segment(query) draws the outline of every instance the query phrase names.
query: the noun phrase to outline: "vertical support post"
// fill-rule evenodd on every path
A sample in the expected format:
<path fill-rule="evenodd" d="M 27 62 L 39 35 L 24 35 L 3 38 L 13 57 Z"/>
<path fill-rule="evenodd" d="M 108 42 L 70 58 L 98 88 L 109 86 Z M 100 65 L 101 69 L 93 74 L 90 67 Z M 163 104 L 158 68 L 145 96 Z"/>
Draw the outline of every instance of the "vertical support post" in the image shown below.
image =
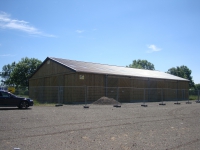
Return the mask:
<path fill-rule="evenodd" d="M 107 98 L 107 81 L 108 75 L 106 73 L 105 78 L 105 95 Z"/>
<path fill-rule="evenodd" d="M 178 80 L 177 82 L 177 104 L 179 99 L 178 94 Z"/>
<path fill-rule="evenodd" d="M 179 104 L 182 104 L 178 102 L 178 80 L 177 82 L 177 87 L 176 92 L 177 102 L 173 104 L 181 105 Z"/>
<path fill-rule="evenodd" d="M 64 93 L 63 95 L 64 91 L 64 86 L 61 86 L 62 90 L 61 95 L 61 102 L 63 105 L 64 101 L 63 102 L 64 99 Z"/>
<path fill-rule="evenodd" d="M 150 98 L 149 94 L 150 96 L 149 92 L 150 86 L 150 79 L 148 77 L 148 88 L 147 86 L 148 91 L 148 95 L 146 96 L 148 96 L 147 100 L 149 101 L 149 96 Z"/>
<path fill-rule="evenodd" d="M 177 82 L 177 86 L 176 93 L 176 98 L 178 104 L 178 80 Z"/>
<path fill-rule="evenodd" d="M 121 107 L 121 105 L 119 103 L 119 93 L 120 91 L 118 86 L 117 89 L 117 100 L 118 104 L 113 105 L 113 107 Z"/>
<path fill-rule="evenodd" d="M 59 99 L 60 95 L 60 87 L 58 85 L 58 92 L 57 90 L 58 94 L 58 105 L 60 102 L 60 97 Z"/>
<path fill-rule="evenodd" d="M 87 98 L 88 88 L 85 84 L 84 88 L 85 92 L 85 106 L 84 104 L 83 108 L 89 108 L 89 106 L 87 104 Z"/>
<path fill-rule="evenodd" d="M 191 103 L 188 97 L 188 102 L 187 100 L 186 104 L 192 104 L 192 101 Z M 182 91 L 185 93 L 185 90 Z"/>
<path fill-rule="evenodd" d="M 183 92 L 185 91 L 182 90 L 182 100 L 184 100 L 184 95 L 183 97 L 184 93 Z"/>
<path fill-rule="evenodd" d="M 144 87 L 144 100 L 142 105 L 141 106 L 145 107 L 149 106 L 145 104 L 146 100 L 145 101 L 146 97 L 145 99 L 146 91 L 146 89 Z"/>
<path fill-rule="evenodd" d="M 199 100 L 199 93 L 200 93 L 198 89 L 198 102 Z"/>
<path fill-rule="evenodd" d="M 197 93 L 198 91 L 198 101 L 197 99 L 196 103 L 200 103 L 200 98 L 199 100 L 200 96 L 200 91 L 198 89 Z"/>
<path fill-rule="evenodd" d="M 119 87 L 117 87 L 117 100 L 119 103 Z"/>
<path fill-rule="evenodd" d="M 161 89 L 162 91 L 162 103 L 163 101 L 163 97 L 164 99 L 163 94 L 163 89 Z"/>
<path fill-rule="evenodd" d="M 158 104 L 161 105 L 167 105 L 164 103 L 163 102 L 163 87 L 161 90 L 162 102 L 162 103 Z"/>
<path fill-rule="evenodd" d="M 63 106 L 63 104 L 61 104 L 61 99 L 60 101 L 61 93 L 61 87 L 58 86 L 57 93 L 58 91 L 58 103 L 54 106 L 58 107 L 59 106 Z"/>
<path fill-rule="evenodd" d="M 87 87 L 86 86 L 84 87 L 85 91 L 85 105 L 87 105 Z"/>

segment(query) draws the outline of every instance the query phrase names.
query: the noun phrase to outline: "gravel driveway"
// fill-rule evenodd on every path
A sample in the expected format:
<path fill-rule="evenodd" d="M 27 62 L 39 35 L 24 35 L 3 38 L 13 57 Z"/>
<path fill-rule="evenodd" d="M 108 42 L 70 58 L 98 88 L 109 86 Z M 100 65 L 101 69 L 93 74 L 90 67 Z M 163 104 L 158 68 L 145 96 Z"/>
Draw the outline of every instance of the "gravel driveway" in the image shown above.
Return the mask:
<path fill-rule="evenodd" d="M 181 105 L 174 105 L 174 102 L 167 102 L 165 106 L 160 106 L 159 103 L 148 103 L 148 107 L 141 107 L 141 103 L 122 104 L 122 108 L 118 108 L 107 105 L 90 105 L 90 109 L 84 109 L 82 105 L 66 105 L 59 107 L 55 107 L 33 106 L 32 108 L 25 110 L 21 110 L 13 108 L 0 108 L 0 150 L 12 150 L 15 148 L 20 148 L 20 150 L 91 150 L 95 150 L 99 149 L 108 150 L 112 149 L 119 150 L 127 150 L 131 149 L 138 150 L 173 150 L 177 149 L 184 150 L 200 150 L 200 103 L 185 104 L 187 103 L 181 101 Z"/>

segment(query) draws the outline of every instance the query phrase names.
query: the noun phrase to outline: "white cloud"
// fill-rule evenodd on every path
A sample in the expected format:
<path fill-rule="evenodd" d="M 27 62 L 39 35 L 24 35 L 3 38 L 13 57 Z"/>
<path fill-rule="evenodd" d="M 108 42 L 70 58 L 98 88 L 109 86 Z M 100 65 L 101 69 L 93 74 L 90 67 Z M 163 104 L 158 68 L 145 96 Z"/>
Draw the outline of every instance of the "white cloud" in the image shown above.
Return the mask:
<path fill-rule="evenodd" d="M 76 30 L 77 33 L 83 33 L 85 31 L 83 30 Z"/>
<path fill-rule="evenodd" d="M 3 54 L 1 55 L 0 56 L 1 57 L 12 57 L 16 55 L 7 54 Z"/>
<path fill-rule="evenodd" d="M 32 35 L 36 35 L 50 37 L 55 37 L 54 35 L 50 35 L 42 32 L 38 29 L 33 26 L 30 25 L 29 22 L 27 22 L 23 20 L 16 20 L 11 18 L 8 14 L 4 12 L 0 12 L 0 28 L 7 29 L 12 29 L 22 31 Z"/>
<path fill-rule="evenodd" d="M 150 49 L 146 52 L 148 53 L 157 52 L 163 50 L 157 47 L 155 46 L 157 45 L 152 45 L 154 44 L 146 46 Z"/>

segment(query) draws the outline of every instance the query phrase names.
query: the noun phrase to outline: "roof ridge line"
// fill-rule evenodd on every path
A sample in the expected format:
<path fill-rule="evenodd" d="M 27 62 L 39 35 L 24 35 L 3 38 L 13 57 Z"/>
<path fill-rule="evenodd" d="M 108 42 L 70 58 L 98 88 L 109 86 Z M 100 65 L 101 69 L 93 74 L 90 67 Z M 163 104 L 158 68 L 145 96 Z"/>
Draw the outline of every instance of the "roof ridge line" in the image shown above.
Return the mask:
<path fill-rule="evenodd" d="M 152 71 L 156 71 L 161 72 L 163 71 L 156 70 L 142 69 L 138 68 L 134 68 L 123 66 L 112 65 L 99 63 L 89 62 L 76 60 L 68 59 L 59 58 L 53 57 L 48 57 L 50 58 L 54 59 L 52 58 L 59 59 L 66 60 L 78 62 L 88 63 L 95 64 L 103 65 L 112 66 L 125 68 L 136 69 L 140 70 L 144 70 L 147 71 L 145 70 L 149 71 L 147 70 Z M 62 64 L 64 63 L 59 62 Z M 65 64 L 65 66 L 66 66 L 66 65 Z M 75 69 L 74 68 L 74 70 L 75 70 Z"/>

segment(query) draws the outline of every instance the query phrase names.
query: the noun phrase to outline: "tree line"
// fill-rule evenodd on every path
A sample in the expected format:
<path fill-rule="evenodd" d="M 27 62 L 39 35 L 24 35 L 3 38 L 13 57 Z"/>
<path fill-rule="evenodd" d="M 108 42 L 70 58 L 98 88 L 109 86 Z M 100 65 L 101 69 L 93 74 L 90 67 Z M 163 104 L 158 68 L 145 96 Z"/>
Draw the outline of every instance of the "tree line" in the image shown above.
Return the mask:
<path fill-rule="evenodd" d="M 42 63 L 43 62 L 35 58 L 31 58 L 25 57 L 26 58 L 22 58 L 18 63 L 14 62 L 10 64 L 4 65 L 2 68 L 2 72 L 0 73 L 1 79 L 2 77 L 1 84 L 2 85 L 6 86 L 23 87 L 29 87 L 29 79 L 31 76 L 38 68 Z M 189 85 L 190 89 L 196 89 L 200 90 L 200 84 L 194 84 L 191 74 L 193 72 L 186 66 L 182 65 L 182 66 L 173 67 L 167 70 L 169 71 L 165 72 L 167 73 L 184 78 L 189 80 Z M 154 64 L 145 60 L 137 59 L 139 60 L 133 60 L 133 62 L 127 66 L 126 67 L 134 68 L 151 70 L 155 70 Z"/>

